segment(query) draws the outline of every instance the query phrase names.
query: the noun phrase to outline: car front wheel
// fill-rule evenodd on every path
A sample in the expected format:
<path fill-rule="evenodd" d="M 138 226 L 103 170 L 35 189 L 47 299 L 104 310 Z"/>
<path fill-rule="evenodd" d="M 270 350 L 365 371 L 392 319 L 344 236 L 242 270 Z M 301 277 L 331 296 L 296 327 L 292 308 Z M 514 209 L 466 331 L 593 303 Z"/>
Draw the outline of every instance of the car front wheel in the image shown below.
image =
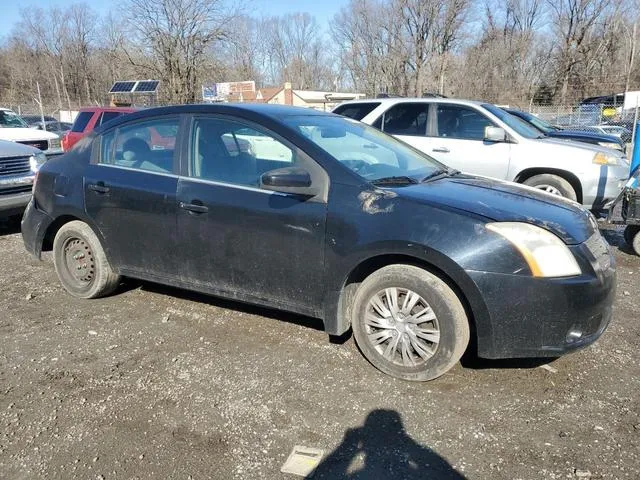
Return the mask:
<path fill-rule="evenodd" d="M 468 319 L 463 306 L 455 292 L 439 277 L 417 266 L 397 264 L 384 267 L 367 277 L 359 287 L 354 299 L 352 311 L 352 326 L 356 343 L 366 358 L 381 371 L 397 378 L 416 381 L 425 381 L 437 378 L 453 367 L 460 359 L 468 344 L 470 335 Z"/>
<path fill-rule="evenodd" d="M 108 262 L 104 251 L 96 235 L 86 223 L 79 221 L 72 221 L 62 226 L 55 236 L 53 248 L 53 253 L 55 269 L 59 279 L 64 288 L 73 296 L 86 299 L 99 297 L 108 295 L 116 289 L 120 282 L 120 276 L 114 272 Z"/>
<path fill-rule="evenodd" d="M 541 175 L 536 175 L 529 178 L 523 182 L 524 184 L 551 194 L 563 197 L 575 201 L 577 200 L 577 195 L 575 190 L 569 182 L 560 176 L 551 174 L 539 174 Z"/>

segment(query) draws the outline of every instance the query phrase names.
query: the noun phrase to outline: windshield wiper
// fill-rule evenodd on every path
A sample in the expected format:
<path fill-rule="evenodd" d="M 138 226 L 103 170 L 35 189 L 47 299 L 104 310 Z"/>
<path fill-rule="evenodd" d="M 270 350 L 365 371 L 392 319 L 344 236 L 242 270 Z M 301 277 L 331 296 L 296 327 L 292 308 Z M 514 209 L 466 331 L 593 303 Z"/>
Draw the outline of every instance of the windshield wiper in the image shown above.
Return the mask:
<path fill-rule="evenodd" d="M 413 184 L 417 184 L 418 182 L 417 180 L 411 177 L 407 176 L 390 176 L 388 177 L 384 177 L 376 179 L 371 181 L 372 184 L 377 185 L 392 185 Z"/>
<path fill-rule="evenodd" d="M 420 184 L 429 181 L 436 180 L 443 177 L 453 175 L 459 172 L 453 169 L 449 169 L 447 170 L 437 170 L 426 176 L 420 180 Z"/>

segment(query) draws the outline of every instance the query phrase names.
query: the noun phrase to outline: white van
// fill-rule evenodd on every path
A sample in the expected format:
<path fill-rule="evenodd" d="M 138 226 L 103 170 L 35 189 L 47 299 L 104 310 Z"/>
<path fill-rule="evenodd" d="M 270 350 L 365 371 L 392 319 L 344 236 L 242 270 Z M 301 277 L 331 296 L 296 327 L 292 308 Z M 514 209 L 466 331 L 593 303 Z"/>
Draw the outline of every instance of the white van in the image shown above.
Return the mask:
<path fill-rule="evenodd" d="M 606 204 L 617 197 L 628 177 L 630 166 L 626 157 L 619 151 L 597 146 L 565 140 L 548 138 L 528 124 L 494 105 L 481 102 L 443 98 L 384 98 L 341 103 L 333 112 L 362 121 L 398 138 L 447 165 L 464 172 L 520 183 L 579 202 L 593 210 L 602 211 Z"/>
<path fill-rule="evenodd" d="M 42 151 L 48 156 L 52 156 L 62 154 L 61 141 L 58 135 L 47 131 L 30 128 L 26 122 L 18 115 L 10 109 L 0 108 L 0 140 L 6 140 L 34 147 Z"/>

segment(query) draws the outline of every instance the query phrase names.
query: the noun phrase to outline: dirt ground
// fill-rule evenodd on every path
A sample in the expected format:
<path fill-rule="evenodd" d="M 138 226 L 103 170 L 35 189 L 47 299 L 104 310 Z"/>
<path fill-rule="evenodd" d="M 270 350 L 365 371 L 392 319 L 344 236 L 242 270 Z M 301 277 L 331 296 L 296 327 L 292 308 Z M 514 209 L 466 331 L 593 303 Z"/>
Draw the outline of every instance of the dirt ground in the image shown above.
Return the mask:
<path fill-rule="evenodd" d="M 60 288 L 49 255 L 41 263 L 27 256 L 16 225 L 1 224 L 0 233 L 0 479 L 219 478 L 297 478 L 279 471 L 295 444 L 324 449 L 327 455 L 314 478 L 537 479 L 640 479 L 640 259 L 626 251 L 619 233 L 608 233 L 618 261 L 619 282 L 615 319 L 596 345 L 552 362 L 548 370 L 532 362 L 465 362 L 437 381 L 419 384 L 394 380 L 376 371 L 361 357 L 352 340 L 331 344 L 316 320 L 247 306 L 146 283 L 128 281 L 115 296 L 95 301 L 74 300 Z"/>

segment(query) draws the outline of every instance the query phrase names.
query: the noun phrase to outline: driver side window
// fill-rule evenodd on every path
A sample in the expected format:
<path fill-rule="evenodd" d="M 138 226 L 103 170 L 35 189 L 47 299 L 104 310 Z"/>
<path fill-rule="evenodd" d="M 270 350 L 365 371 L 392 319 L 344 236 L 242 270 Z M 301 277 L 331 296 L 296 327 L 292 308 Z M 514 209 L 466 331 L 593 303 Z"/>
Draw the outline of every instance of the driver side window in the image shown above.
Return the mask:
<path fill-rule="evenodd" d="M 99 163 L 103 164 L 161 173 L 173 173 L 175 145 L 179 130 L 179 118 L 160 119 L 123 125 L 102 135 Z"/>

